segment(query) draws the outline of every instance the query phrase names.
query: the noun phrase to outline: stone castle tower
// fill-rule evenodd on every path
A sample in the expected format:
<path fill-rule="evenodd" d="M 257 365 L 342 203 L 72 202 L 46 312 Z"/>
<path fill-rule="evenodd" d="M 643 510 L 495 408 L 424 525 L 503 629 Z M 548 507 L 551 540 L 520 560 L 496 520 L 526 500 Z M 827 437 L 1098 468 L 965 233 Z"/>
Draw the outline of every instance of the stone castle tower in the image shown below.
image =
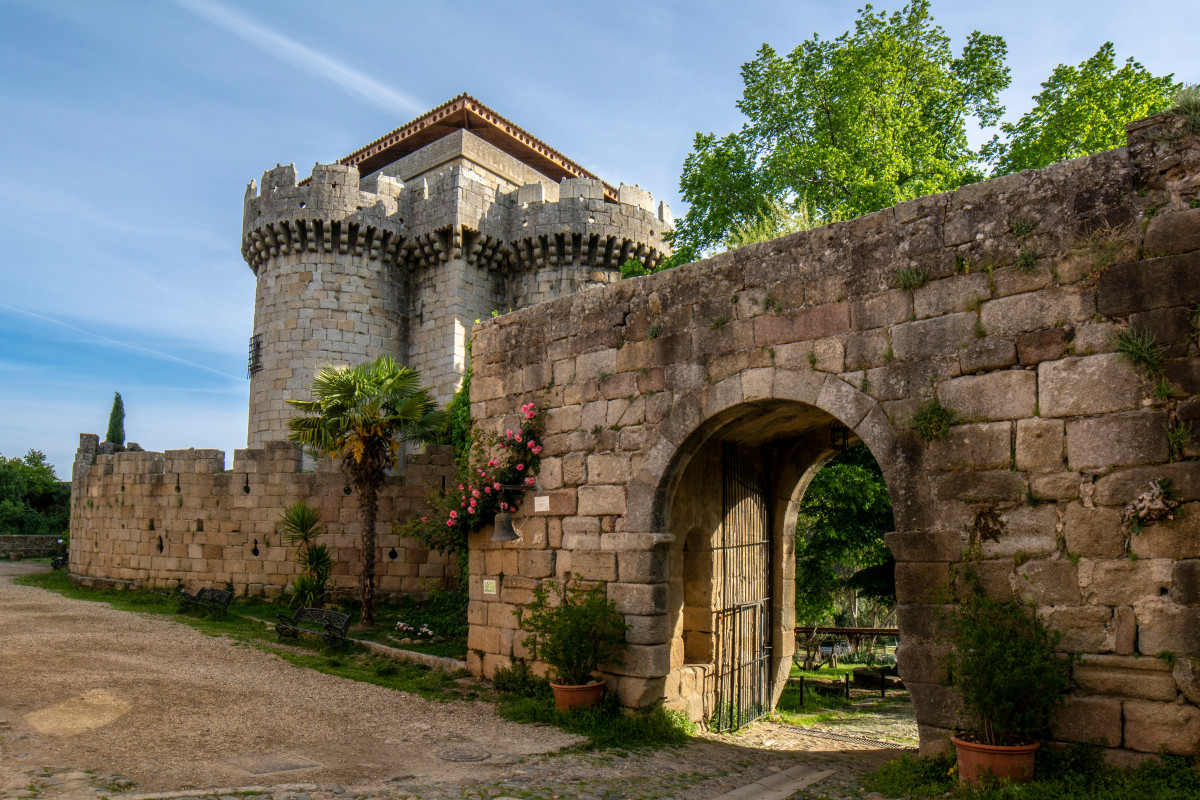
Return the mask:
<path fill-rule="evenodd" d="M 419 371 L 442 403 L 456 391 L 466 364 L 468 339 L 475 319 L 524 307 L 619 279 L 619 265 L 632 258 L 652 268 L 670 253 L 662 238 L 673 222 L 669 209 L 637 186 L 612 187 L 469 96 L 462 95 L 331 165 L 315 165 L 311 177 L 299 182 L 293 164 L 265 171 L 260 184 L 249 183 L 244 202 L 242 253 L 257 278 L 254 323 L 248 362 L 251 377 L 248 446 L 285 438 L 290 409 L 286 399 L 307 397 L 316 371 L 326 364 L 354 364 L 388 353 Z"/>

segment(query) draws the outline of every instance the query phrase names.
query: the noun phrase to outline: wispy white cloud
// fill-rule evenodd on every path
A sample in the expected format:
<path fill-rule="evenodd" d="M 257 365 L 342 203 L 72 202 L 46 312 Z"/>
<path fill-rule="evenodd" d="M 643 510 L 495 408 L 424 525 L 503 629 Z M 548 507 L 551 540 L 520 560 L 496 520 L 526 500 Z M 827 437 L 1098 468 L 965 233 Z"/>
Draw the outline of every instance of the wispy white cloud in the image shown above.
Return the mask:
<path fill-rule="evenodd" d="M 144 354 L 159 359 L 183 365 L 217 375 L 231 380 L 240 381 L 241 377 L 224 372 L 194 361 L 157 350 L 117 340 L 110 337 L 80 328 L 52 317 L 12 306 L 1 302 L 0 308 L 10 313 L 46 322 L 66 329 L 86 337 L 90 341 L 110 347 Z"/>
<path fill-rule="evenodd" d="M 211 0 L 173 0 L 179 5 L 280 60 L 327 79 L 376 106 L 390 112 L 399 110 L 405 113 L 418 114 L 425 110 L 425 105 L 337 60 L 266 27 L 239 12 Z"/>

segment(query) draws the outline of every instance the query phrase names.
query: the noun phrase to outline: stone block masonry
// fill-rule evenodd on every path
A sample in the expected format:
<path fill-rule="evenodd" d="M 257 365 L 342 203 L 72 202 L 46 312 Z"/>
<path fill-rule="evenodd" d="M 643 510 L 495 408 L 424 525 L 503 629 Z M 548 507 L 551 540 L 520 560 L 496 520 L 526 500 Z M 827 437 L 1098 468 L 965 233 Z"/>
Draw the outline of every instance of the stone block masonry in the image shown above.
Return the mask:
<path fill-rule="evenodd" d="M 792 529 L 807 477 L 831 454 L 830 424 L 839 421 L 870 448 L 883 469 L 894 507 L 896 530 L 885 539 L 895 556 L 901 635 L 900 671 L 912 690 L 924 751 L 940 750 L 962 717 L 954 691 L 942 685 L 937 614 L 968 560 L 991 596 L 1026 600 L 1081 659 L 1071 700 L 1054 721 L 1059 741 L 1100 740 L 1117 760 L 1166 750 L 1195 756 L 1200 744 L 1200 423 L 1200 343 L 1193 323 L 1200 305 L 1199 137 L 1174 116 L 1158 115 L 1128 126 L 1128 147 L 919 199 L 863 217 L 732 251 L 707 260 L 520 310 L 475 327 L 471 415 L 485 429 L 515 427 L 515 411 L 531 399 L 544 405 L 548 423 L 536 493 L 546 500 L 523 504 L 522 541 L 496 545 L 483 530 L 470 541 L 471 669 L 486 676 L 523 653 L 511 616 L 531 587 L 544 578 L 602 583 L 631 626 L 626 663 L 607 667 L 605 676 L 627 706 L 664 700 L 698 718 L 711 715 L 723 633 L 713 624 L 722 582 L 743 578 L 720 571 L 715 548 L 729 520 L 720 516 L 722 445 L 744 448 L 772 468 L 763 502 L 770 506 L 771 643 L 773 689 L 780 691 L 792 649 Z M 1136 533 L 1121 524 L 1122 508 L 1158 479 L 1171 479 L 1180 512 Z M 1152 376 L 1116 352 L 1118 330 L 1153 331 L 1166 349 L 1163 373 Z M 944 441 L 925 442 L 915 431 L 914 414 L 936 400 L 958 417 Z M 903 270 L 921 270 L 929 280 L 911 292 L 899 287 Z"/>
<path fill-rule="evenodd" d="M 47 557 L 59 555 L 62 549 L 59 543 L 64 537 L 49 535 L 2 535 L 0 539 L 0 559 L 8 558 L 9 553 L 20 552 L 23 557 Z"/>
<path fill-rule="evenodd" d="M 70 571 L 75 579 L 86 584 L 122 583 L 162 587 L 233 586 L 236 591 L 277 597 L 296 574 L 296 548 L 283 541 L 277 520 L 285 507 L 302 500 L 319 509 L 330 533 L 321 540 L 330 545 L 336 560 L 334 578 L 339 589 L 354 597 L 358 585 L 360 526 L 356 495 L 349 491 L 343 473 L 328 459 L 319 459 L 315 472 L 302 472 L 298 449 L 288 442 L 272 442 L 263 447 L 235 451 L 231 470 L 225 470 L 225 452 L 218 450 L 184 450 L 96 454 L 98 436 L 83 433 L 73 472 Z M 454 585 L 459 573 L 455 561 L 391 532 L 391 523 L 424 513 L 427 486 L 439 487 L 454 474 L 449 447 L 430 447 L 426 453 L 408 456 L 403 475 L 389 477 L 380 494 L 376 583 L 381 594 L 421 593 Z"/>
<path fill-rule="evenodd" d="M 293 414 L 286 400 L 307 397 L 314 375 L 324 364 L 351 365 L 389 354 L 418 371 L 441 403 L 450 400 L 466 367 L 468 334 L 475 320 L 616 281 L 621 264 L 632 258 L 651 268 L 670 253 L 662 238 L 673 223 L 668 209 L 637 187 L 621 185 L 613 203 L 600 179 L 581 177 L 555 181 L 466 130 L 458 130 L 379 170 L 361 176 L 357 166 L 317 164 L 308 181 L 298 182 L 295 166 L 276 166 L 247 188 L 244 203 L 242 254 L 257 277 L 248 436 L 250 446 L 286 438 L 286 422 Z"/>

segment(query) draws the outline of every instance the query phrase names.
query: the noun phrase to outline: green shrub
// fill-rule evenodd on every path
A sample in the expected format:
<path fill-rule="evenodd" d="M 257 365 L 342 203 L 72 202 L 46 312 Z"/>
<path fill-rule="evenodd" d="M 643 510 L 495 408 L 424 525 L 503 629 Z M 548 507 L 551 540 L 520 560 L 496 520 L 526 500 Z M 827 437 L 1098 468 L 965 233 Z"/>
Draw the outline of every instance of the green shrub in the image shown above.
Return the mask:
<path fill-rule="evenodd" d="M 1193 84 L 1182 87 L 1176 94 L 1170 111 L 1175 114 L 1185 119 L 1189 130 L 1194 133 L 1200 132 L 1200 85 Z"/>
<path fill-rule="evenodd" d="M 622 279 L 644 276 L 651 274 L 640 261 L 630 258 L 620 265 L 620 275 Z"/>
<path fill-rule="evenodd" d="M 335 560 L 327 544 L 315 542 L 316 538 L 328 533 L 322 523 L 320 511 L 301 501 L 286 507 L 278 519 L 283 530 L 283 538 L 290 543 L 299 546 L 296 556 L 296 563 L 300 566 L 301 574 L 294 578 L 290 586 L 292 605 L 319 608 L 323 607 L 330 587 Z"/>
<path fill-rule="evenodd" d="M 614 693 L 608 693 L 600 705 L 589 709 L 575 709 L 567 713 L 558 712 L 551 697 L 527 697 L 510 695 L 510 699 L 501 701 L 498 710 L 500 716 L 515 722 L 553 724 L 567 731 L 588 737 L 588 746 L 592 748 L 618 747 L 624 749 L 649 748 L 684 744 L 696 731 L 696 726 L 681 712 L 665 709 L 660 703 L 648 709 L 629 711 L 622 708 Z"/>
<path fill-rule="evenodd" d="M 1009 226 L 1010 232 L 1019 239 L 1024 239 L 1031 235 L 1037 227 L 1037 223 L 1026 220 L 1015 219 L 1010 221 Z"/>
<path fill-rule="evenodd" d="M 890 798 L 958 798 L 962 800 L 1131 800 L 1181 800 L 1200 796 L 1200 775 L 1191 758 L 1168 755 L 1148 759 L 1135 768 L 1123 768 L 1105 765 L 1099 749 L 1086 745 L 1072 745 L 1059 750 L 1042 749 L 1038 752 L 1034 781 L 1024 784 L 985 782 L 975 788 L 958 785 L 953 753 L 921 758 L 905 756 L 889 762 L 860 780 L 862 788 Z"/>
<path fill-rule="evenodd" d="M 513 610 L 520 626 L 527 633 L 522 642 L 533 655 L 551 666 L 558 682 L 570 685 L 582 685 L 591 682 L 593 673 L 603 664 L 619 665 L 622 661 L 627 625 L 612 600 L 608 599 L 603 585 L 587 589 L 548 581 L 533 590 L 533 600 L 523 608 Z"/>
<path fill-rule="evenodd" d="M 543 698 L 551 696 L 549 681 L 534 674 L 523 659 L 516 659 L 510 666 L 498 668 L 492 678 L 493 686 L 497 692 L 528 698 Z"/>
<path fill-rule="evenodd" d="M 1018 271 L 1024 273 L 1032 272 L 1036 267 L 1037 262 L 1041 256 L 1040 250 L 1027 246 L 1023 246 L 1018 255 L 1015 264 Z"/>
<path fill-rule="evenodd" d="M 468 458 L 472 443 L 472 427 L 470 405 L 470 390 L 472 375 L 472 369 L 468 362 L 460 387 L 454 394 L 448 409 L 448 433 L 449 443 L 453 446 L 456 463 L 462 463 Z M 470 347 L 468 343 L 468 358 L 470 358 Z"/>
<path fill-rule="evenodd" d="M 1013 601 L 1001 602 L 988 597 L 972 574 L 967 575 L 972 591 L 946 614 L 952 648 L 946 659 L 952 682 L 961 692 L 964 711 L 972 720 L 978 742 L 989 745 L 1009 745 L 1040 740 L 1048 736 L 1048 720 L 1051 711 L 1062 702 L 1071 686 L 1072 657 L 1063 657 L 1057 652 L 1061 633 L 1050 631 L 1032 609 Z"/>
<path fill-rule="evenodd" d="M 940 440 L 946 436 L 950 427 L 958 423 L 958 416 L 956 412 L 940 404 L 936 399 L 919 408 L 913 419 L 914 426 L 919 436 L 926 441 Z"/>
<path fill-rule="evenodd" d="M 900 270 L 896 275 L 896 286 L 906 291 L 913 292 L 925 285 L 929 280 L 929 274 L 925 269 L 913 267 Z"/>

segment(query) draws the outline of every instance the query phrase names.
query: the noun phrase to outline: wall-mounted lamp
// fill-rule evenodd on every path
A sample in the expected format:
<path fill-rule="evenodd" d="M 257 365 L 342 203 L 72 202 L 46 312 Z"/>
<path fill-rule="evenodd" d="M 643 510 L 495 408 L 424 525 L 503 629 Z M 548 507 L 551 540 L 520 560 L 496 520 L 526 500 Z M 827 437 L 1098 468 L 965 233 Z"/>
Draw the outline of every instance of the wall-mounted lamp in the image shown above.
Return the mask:
<path fill-rule="evenodd" d="M 830 435 L 830 442 L 833 449 L 840 451 L 846 449 L 848 445 L 849 433 L 849 428 L 835 420 L 829 425 Z"/>

